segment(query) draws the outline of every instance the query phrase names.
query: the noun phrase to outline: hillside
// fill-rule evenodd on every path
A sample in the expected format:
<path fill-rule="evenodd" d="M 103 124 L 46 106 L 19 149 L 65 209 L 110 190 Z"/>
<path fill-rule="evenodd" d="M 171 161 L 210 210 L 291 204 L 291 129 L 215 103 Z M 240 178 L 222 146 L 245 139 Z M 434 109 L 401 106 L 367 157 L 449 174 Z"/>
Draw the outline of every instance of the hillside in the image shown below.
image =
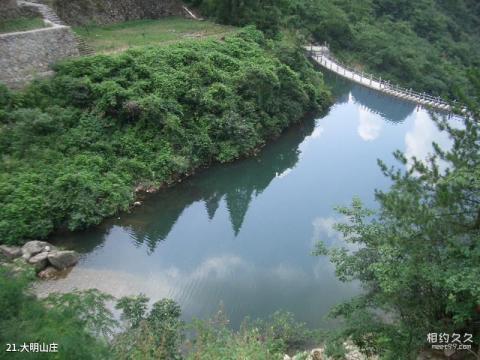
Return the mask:
<path fill-rule="evenodd" d="M 278 37 L 282 30 L 288 29 L 298 34 L 306 42 L 329 43 L 335 54 L 348 63 L 407 87 L 437 95 L 455 97 L 457 87 L 471 89 L 466 76 L 469 68 L 480 66 L 480 35 L 479 26 L 480 6 L 478 2 L 470 0 L 451 1 L 447 0 L 394 1 L 386 0 L 321 0 L 265 1 L 253 0 L 242 2 L 227 0 L 190 0 L 191 4 L 198 7 L 205 13 L 223 23 L 238 25 L 255 24 L 271 37 Z"/>

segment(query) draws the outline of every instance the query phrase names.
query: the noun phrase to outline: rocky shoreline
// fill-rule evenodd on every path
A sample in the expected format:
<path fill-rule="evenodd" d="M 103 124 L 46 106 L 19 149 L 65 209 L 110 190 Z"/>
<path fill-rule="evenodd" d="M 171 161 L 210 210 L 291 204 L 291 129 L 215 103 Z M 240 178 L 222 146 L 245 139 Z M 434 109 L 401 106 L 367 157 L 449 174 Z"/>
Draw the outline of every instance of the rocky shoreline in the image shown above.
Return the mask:
<path fill-rule="evenodd" d="M 77 252 L 70 250 L 65 250 L 59 249 L 53 245 L 44 241 L 34 240 L 26 243 L 21 247 L 16 246 L 0 245 L 0 253 L 8 262 L 13 264 L 13 270 L 17 269 L 21 270 L 23 264 L 26 264 L 35 270 L 39 278 L 46 279 L 50 279 L 59 276 L 62 272 L 71 268 L 78 262 L 79 256 Z"/>
<path fill-rule="evenodd" d="M 325 354 L 325 347 L 319 347 L 308 351 L 302 352 L 295 355 L 291 357 L 285 354 L 283 360 L 334 360 Z M 369 357 L 361 353 L 359 349 L 350 341 L 347 341 L 343 344 L 345 349 L 345 355 L 344 360 L 378 360 L 378 356 Z"/>
<path fill-rule="evenodd" d="M 298 353 L 296 355 L 290 356 L 285 354 L 283 360 L 334 360 L 334 358 L 327 356 L 325 352 L 325 346 L 321 346 L 311 350 Z M 343 344 L 345 352 L 343 360 L 378 360 L 379 356 L 377 355 L 369 356 L 362 354 L 360 350 L 351 340 L 346 340 Z M 454 359 L 453 355 L 457 352 L 451 351 L 437 352 L 430 349 L 425 349 L 418 354 L 415 359 L 418 360 L 441 360 Z"/>

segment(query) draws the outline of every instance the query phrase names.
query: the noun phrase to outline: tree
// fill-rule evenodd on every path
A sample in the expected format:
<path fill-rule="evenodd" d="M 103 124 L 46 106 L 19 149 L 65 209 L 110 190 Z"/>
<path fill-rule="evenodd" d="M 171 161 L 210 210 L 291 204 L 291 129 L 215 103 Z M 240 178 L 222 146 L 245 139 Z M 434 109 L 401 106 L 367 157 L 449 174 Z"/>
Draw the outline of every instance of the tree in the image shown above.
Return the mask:
<path fill-rule="evenodd" d="M 472 351 L 479 351 L 480 329 L 476 325 L 480 320 L 480 191 L 480 131 L 479 96 L 473 99 L 464 99 L 470 109 L 460 125 L 454 126 L 446 119 L 435 119 L 439 128 L 447 132 L 454 143 L 451 149 L 442 149 L 434 143 L 434 153 L 426 162 L 413 158 L 410 163 L 401 152 L 397 151 L 394 156 L 405 166 L 406 170 L 391 168 L 379 161 L 382 172 L 394 182 L 389 190 L 375 192 L 379 207 L 377 211 L 366 210 L 357 198 L 350 208 L 340 208 L 339 212 L 347 218 L 348 222 L 336 224 L 336 229 L 341 232 L 347 243 L 354 244 L 355 249 L 339 248 L 328 248 L 319 242 L 315 254 L 329 255 L 336 268 L 337 275 L 342 281 L 359 280 L 365 289 L 361 295 L 334 308 L 331 316 L 345 318 L 345 325 L 338 336 L 344 339 L 349 336 L 365 353 L 376 353 L 387 359 L 413 359 L 427 344 L 428 333 L 473 334 Z M 470 76 L 476 90 L 480 96 L 479 71 Z"/>
<path fill-rule="evenodd" d="M 142 294 L 132 297 L 124 297 L 118 301 L 116 308 L 122 310 L 122 317 L 125 322 L 125 329 L 114 338 L 113 347 L 116 359 L 181 359 L 180 348 L 184 338 L 183 330 L 184 326 L 183 322 L 179 319 L 181 312 L 179 305 L 170 299 L 163 299 L 153 304 L 151 311 L 147 311 L 148 298 Z"/>

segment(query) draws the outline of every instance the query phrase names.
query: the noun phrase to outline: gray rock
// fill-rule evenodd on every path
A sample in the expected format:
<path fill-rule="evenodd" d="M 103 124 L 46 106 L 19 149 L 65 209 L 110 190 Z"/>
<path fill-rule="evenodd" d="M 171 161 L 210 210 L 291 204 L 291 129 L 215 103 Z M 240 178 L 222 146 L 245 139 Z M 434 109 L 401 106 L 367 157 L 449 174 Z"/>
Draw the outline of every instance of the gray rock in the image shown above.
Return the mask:
<path fill-rule="evenodd" d="M 39 253 L 46 251 L 51 251 L 56 249 L 54 246 L 47 242 L 35 240 L 34 241 L 30 241 L 25 244 L 22 248 L 23 259 L 27 260 L 31 257 Z"/>
<path fill-rule="evenodd" d="M 78 254 L 74 251 L 53 251 L 48 253 L 48 261 L 56 268 L 61 270 L 69 267 L 75 265 L 78 261 Z"/>
<path fill-rule="evenodd" d="M 0 253 L 1 253 L 5 256 L 10 259 L 14 259 L 21 256 L 22 254 L 22 250 L 20 247 L 14 246 L 0 245 Z"/>
<path fill-rule="evenodd" d="M 37 272 L 41 271 L 47 267 L 48 263 L 48 252 L 42 252 L 38 254 L 31 257 L 28 261 L 30 264 L 34 266 Z"/>
<path fill-rule="evenodd" d="M 322 354 L 324 353 L 323 349 L 314 349 L 313 351 L 312 349 L 311 356 L 312 360 L 323 360 L 324 358 Z"/>
<path fill-rule="evenodd" d="M 45 280 L 51 279 L 57 277 L 59 273 L 59 270 L 52 266 L 47 266 L 46 268 L 38 273 L 38 277 Z"/>

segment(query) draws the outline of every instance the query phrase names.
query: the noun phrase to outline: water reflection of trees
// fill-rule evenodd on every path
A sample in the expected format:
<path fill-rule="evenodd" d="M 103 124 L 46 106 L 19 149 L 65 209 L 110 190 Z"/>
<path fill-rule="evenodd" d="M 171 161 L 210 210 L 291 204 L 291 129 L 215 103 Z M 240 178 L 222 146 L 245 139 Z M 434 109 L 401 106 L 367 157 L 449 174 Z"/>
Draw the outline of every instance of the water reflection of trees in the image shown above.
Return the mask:
<path fill-rule="evenodd" d="M 89 252 L 102 244 L 105 238 L 115 225 L 119 225 L 127 229 L 138 246 L 146 244 L 152 252 L 159 242 L 166 239 L 183 211 L 193 203 L 203 201 L 209 219 L 213 219 L 221 201 L 225 201 L 234 235 L 238 235 L 252 199 L 259 195 L 277 175 L 295 166 L 298 160 L 299 145 L 305 137 L 314 131 L 314 120 L 310 119 L 290 129 L 277 140 L 271 143 L 256 157 L 239 161 L 226 165 L 212 167 L 176 186 L 163 190 L 147 199 L 141 207 L 137 208 L 130 214 L 122 214 L 120 219 L 109 219 L 97 227 L 84 232 L 59 235 L 61 242 L 84 253 Z M 332 86 L 336 104 L 347 103 L 351 99 L 373 113 L 378 114 L 387 121 L 402 122 L 415 108 L 414 104 L 398 100 L 331 75 L 326 75 L 325 79 Z"/>
<path fill-rule="evenodd" d="M 73 232 L 65 230 L 58 231 L 51 236 L 48 241 L 55 245 L 58 245 L 65 248 L 75 250 L 83 254 L 89 253 L 93 251 L 97 248 L 103 247 L 104 241 L 105 238 L 112 229 L 114 220 L 112 219 L 107 219 L 99 225 L 80 231 Z"/>
<path fill-rule="evenodd" d="M 165 240 L 184 210 L 193 203 L 200 201 L 204 202 L 209 219 L 213 219 L 221 201 L 225 201 L 234 235 L 238 235 L 252 199 L 261 194 L 274 178 L 288 169 L 294 167 L 298 160 L 299 152 L 299 145 L 305 137 L 311 134 L 314 129 L 314 119 L 309 119 L 287 131 L 282 137 L 265 147 L 257 157 L 242 160 L 227 165 L 215 166 L 187 180 L 183 183 L 162 191 L 148 199 L 141 208 L 136 209 L 133 213 L 123 216 L 121 224 L 129 228 L 133 239 L 139 244 L 146 244 L 152 252 L 159 241 Z"/>
<path fill-rule="evenodd" d="M 416 106 L 414 103 L 397 99 L 390 96 L 385 95 L 373 90 L 357 85 L 356 85 L 351 88 L 351 94 L 354 102 L 358 103 L 371 112 L 379 115 L 386 121 L 394 123 L 401 123 L 415 110 Z"/>

